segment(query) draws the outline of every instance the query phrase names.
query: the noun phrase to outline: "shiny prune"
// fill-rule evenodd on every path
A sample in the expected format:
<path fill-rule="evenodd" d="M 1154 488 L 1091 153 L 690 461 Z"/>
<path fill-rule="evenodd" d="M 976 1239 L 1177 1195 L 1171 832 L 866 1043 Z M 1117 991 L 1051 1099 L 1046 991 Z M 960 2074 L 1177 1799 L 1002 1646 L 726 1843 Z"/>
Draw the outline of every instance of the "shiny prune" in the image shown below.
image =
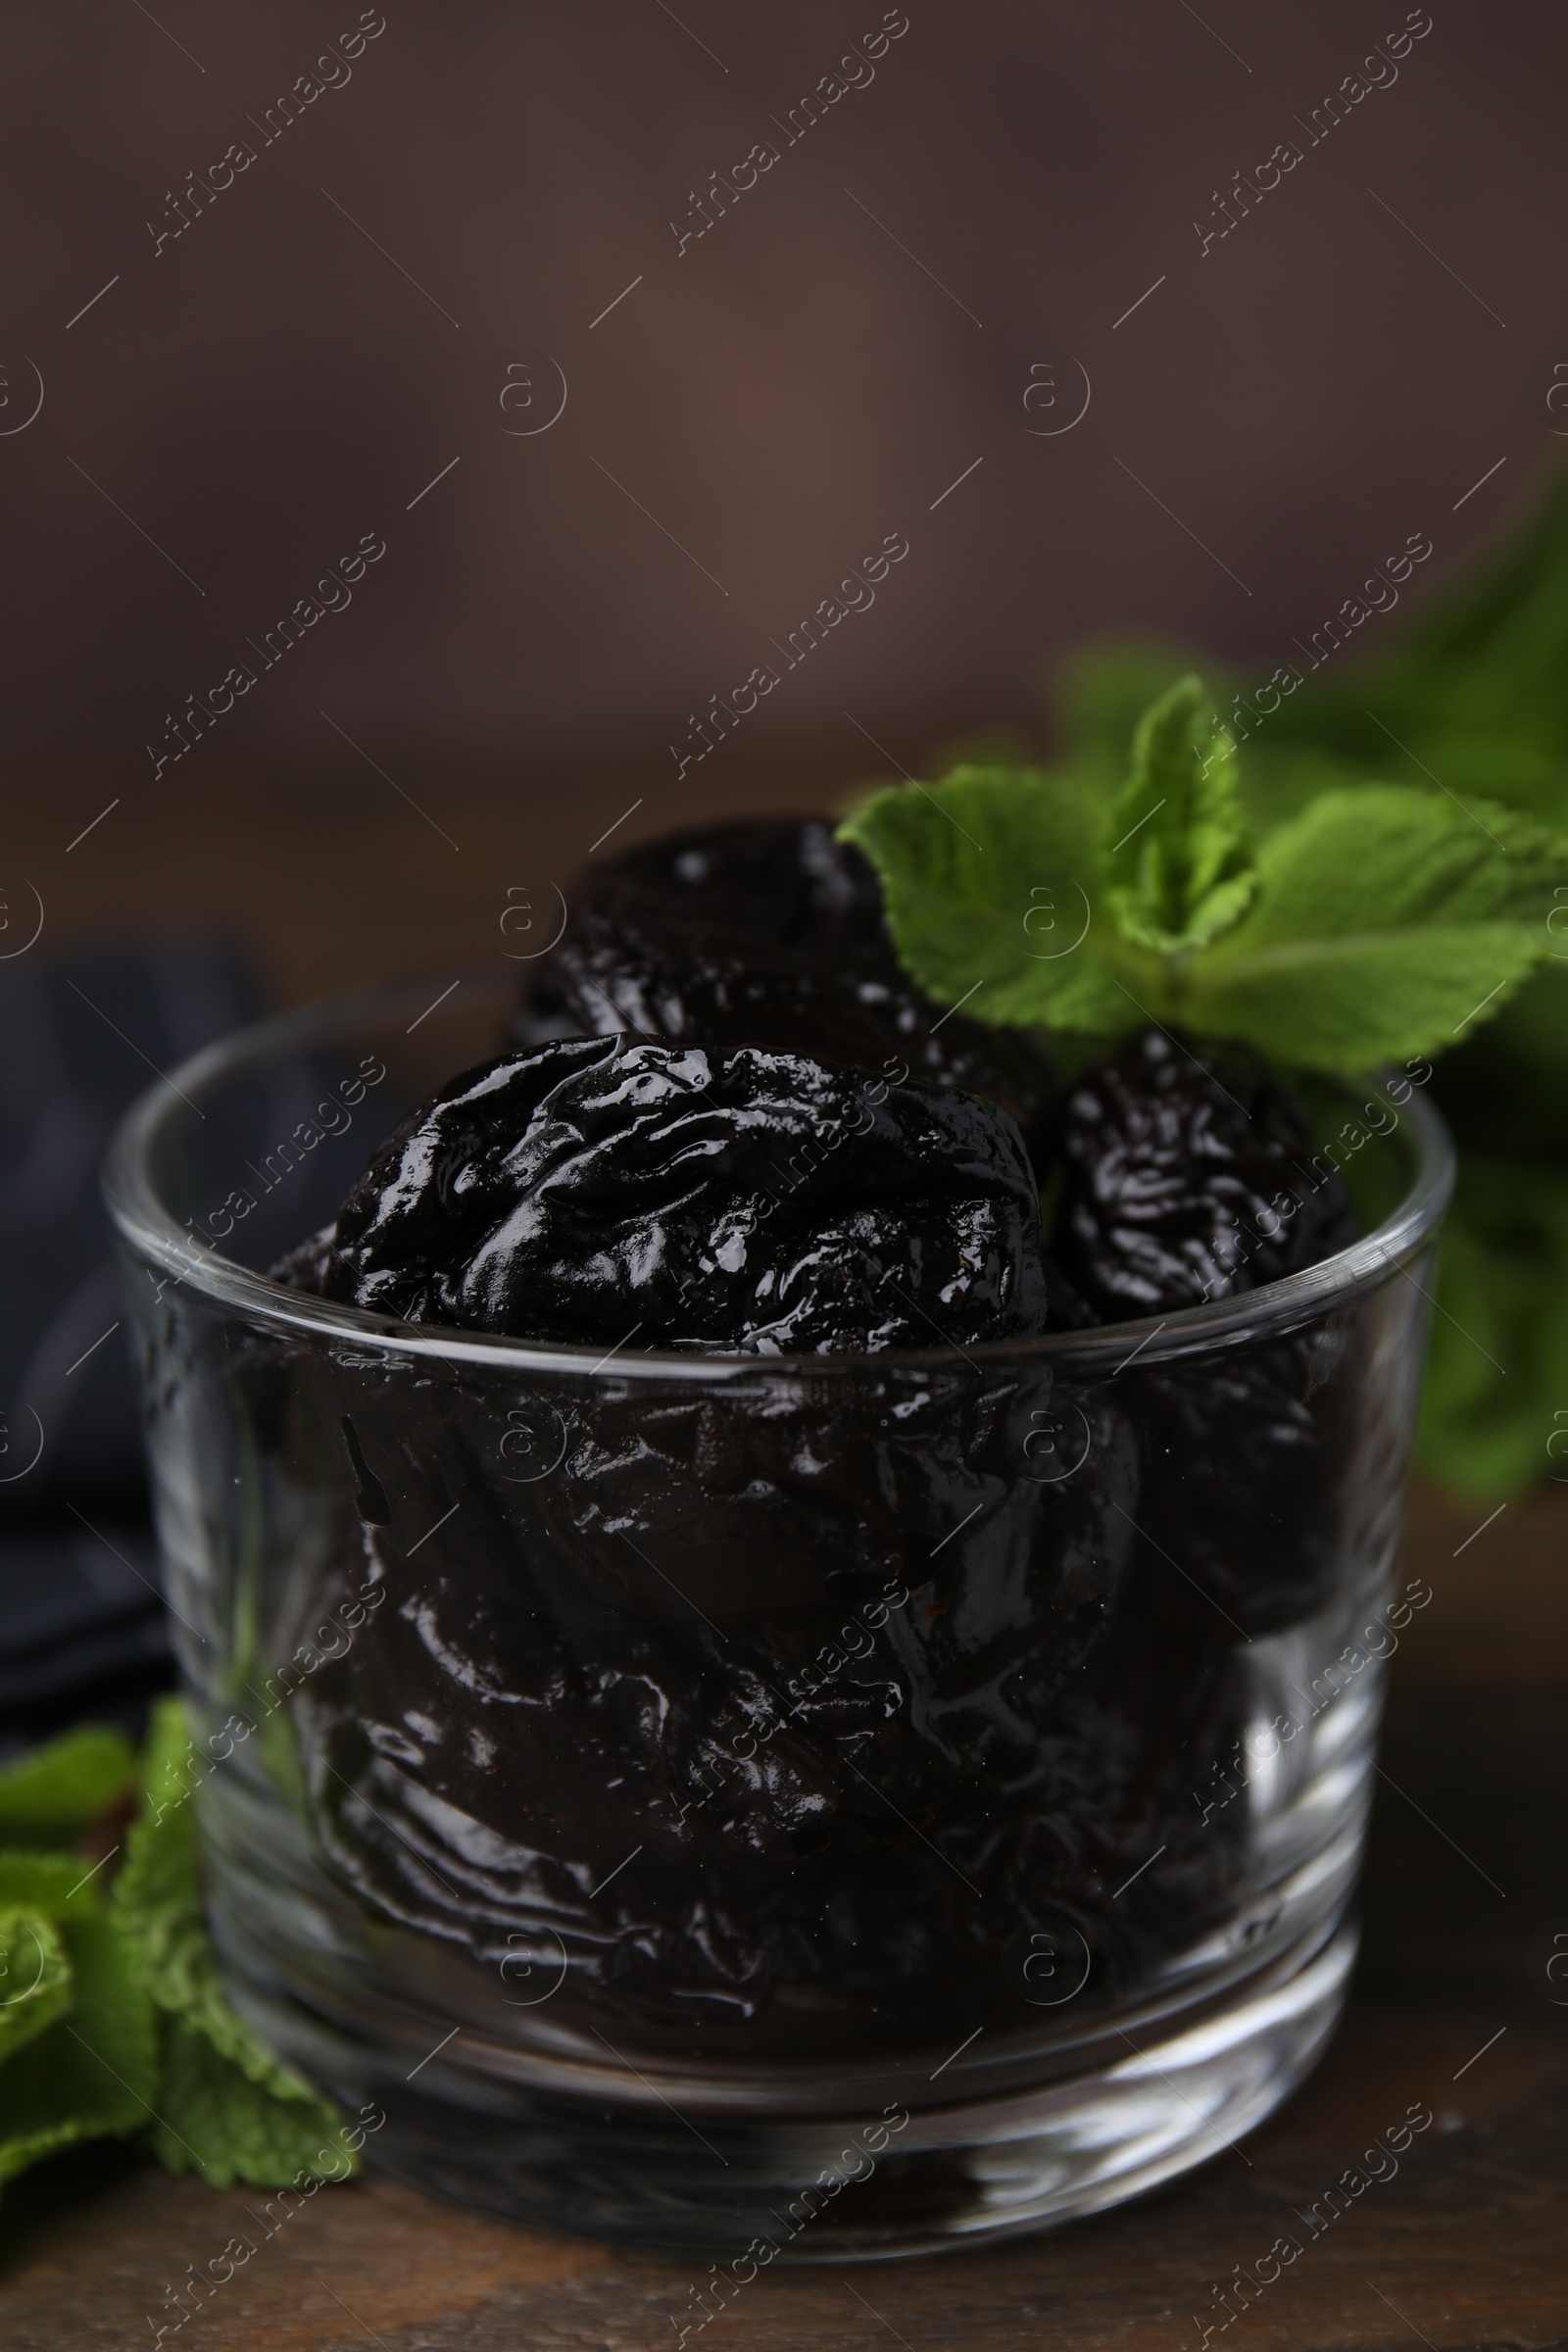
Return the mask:
<path fill-rule="evenodd" d="M 1017 1474 L 1031 1419 L 1050 1384 L 1010 1367 L 977 1381 L 957 1362 L 952 1373 L 780 1385 L 776 1366 L 698 1398 L 641 1381 L 581 1400 L 541 1390 L 528 1408 L 538 1429 L 556 1413 L 565 1450 L 547 1477 L 514 1480 L 493 1411 L 416 1369 L 342 1389 L 364 1465 L 390 1500 L 390 1523 L 364 1530 L 373 1576 L 389 1594 L 348 1655 L 320 1670 L 296 1701 L 318 1831 L 335 1874 L 377 1912 L 464 1945 L 494 1969 L 522 1950 L 565 1974 L 549 2015 L 557 2029 L 687 2034 L 744 2028 L 756 2051 L 849 2051 L 941 2040 L 957 2004 L 1004 2025 L 1029 2020 L 1009 1955 L 1018 1935 L 1081 1921 L 1105 1983 L 1124 1979 L 1139 1955 L 1109 1898 L 1151 1849 L 1123 1857 L 1157 1812 L 1170 1692 L 1104 1743 L 1114 1691 L 1086 1719 L 1070 1689 L 1110 1630 L 1137 1508 L 1135 1446 L 1120 1416 L 1091 1401 L 1097 1480 L 1041 1486 Z M 1210 1904 L 1230 1884 L 1224 1847 L 1209 1841 Z M 1075 1822 L 1084 1788 L 1094 1792 L 1099 1829 Z"/>
<path fill-rule="evenodd" d="M 1004 1112 L 957 1090 L 888 1083 L 794 1054 L 631 1044 L 619 1037 L 553 1043 L 504 1055 L 449 1083 L 389 1136 L 342 1205 L 320 1282 L 327 1297 L 405 1319 L 445 1321 L 525 1339 L 598 1346 L 756 1352 L 859 1352 L 1024 1337 L 1045 1327 L 1038 1198 L 1020 1135 Z"/>
<path fill-rule="evenodd" d="M 1313 1146 L 1307 1114 L 1275 1076 L 1241 1053 L 1202 1057 L 1157 1028 L 1149 1028 L 1120 1054 L 1090 1067 L 1067 1096 L 1061 1129 L 1062 1182 L 1053 1228 L 1052 1254 L 1096 1322 L 1157 1314 L 1247 1291 L 1319 1261 L 1354 1239 L 1357 1221 L 1343 1180 L 1334 1172 L 1315 1184 L 1307 1169 Z"/>
<path fill-rule="evenodd" d="M 1159 1315 L 1250 1290 L 1318 1262 L 1356 1238 L 1357 1216 L 1338 1171 L 1312 1173 L 1312 1136 L 1305 1111 L 1275 1075 L 1242 1053 L 1203 1057 L 1152 1028 L 1120 1054 L 1088 1070 L 1065 1102 L 1062 1188 L 1055 1206 L 1051 1262 L 1057 1313 L 1076 1296 L 1092 1319 Z M 1350 1424 L 1361 1383 L 1346 1326 L 1324 1321 L 1185 1366 L 1179 1359 L 1146 1379 L 1146 1493 L 1160 1545 L 1239 1633 L 1269 1633 L 1322 1605 L 1336 1571 Z"/>
<path fill-rule="evenodd" d="M 1027 1131 L 1055 1083 L 1052 1064 L 1039 1044 L 1018 1032 L 989 1030 L 927 1000 L 903 970 L 884 921 L 879 884 L 869 862 L 818 818 L 741 821 L 679 833 L 633 849 L 580 875 L 567 895 L 567 928 L 541 966 L 517 1030 L 524 1043 L 545 1035 L 628 1033 L 728 1048 L 749 1044 L 981 1093 L 1007 1108 Z"/>

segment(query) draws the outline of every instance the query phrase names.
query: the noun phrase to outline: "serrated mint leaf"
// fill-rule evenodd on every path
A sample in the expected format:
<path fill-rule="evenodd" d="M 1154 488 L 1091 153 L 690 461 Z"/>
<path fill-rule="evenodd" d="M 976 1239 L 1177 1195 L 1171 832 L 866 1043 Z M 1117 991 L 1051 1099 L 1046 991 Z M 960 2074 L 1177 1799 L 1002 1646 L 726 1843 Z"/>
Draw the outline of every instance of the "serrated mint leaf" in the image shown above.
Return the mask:
<path fill-rule="evenodd" d="M 1158 965 L 1120 939 L 1106 909 L 1103 862 L 1109 808 L 1103 792 L 1080 780 L 1026 768 L 959 768 L 937 786 L 880 790 L 855 810 L 839 831 L 869 858 L 882 882 L 886 916 L 901 959 L 921 988 L 941 1005 L 963 1004 L 966 1015 L 988 1022 L 1115 1034 L 1139 1025 L 1146 989 L 1159 986 Z"/>
<path fill-rule="evenodd" d="M 111 1918 L 97 1913 L 74 1922 L 65 1933 L 71 1968 L 71 2008 L 0 2066 L 0 2180 L 9 2178 L 59 2149 L 95 2137 L 134 2133 L 150 2121 L 156 2088 L 156 2032 L 153 2006 L 138 1983 L 131 1956 Z"/>
<path fill-rule="evenodd" d="M 156 1709 L 145 1766 L 147 1807 L 127 1835 L 125 1860 L 112 1889 L 110 1913 L 134 1954 L 139 1980 L 161 2013 L 158 2119 L 151 2133 L 156 2152 L 175 2171 L 197 2168 L 217 2186 L 241 2179 L 265 2185 L 287 2181 L 303 2169 L 318 2177 L 344 2177 L 357 2167 L 338 2134 L 338 2110 L 272 2056 L 227 2000 L 219 1975 L 201 1900 L 194 1815 L 185 1764 L 190 1744 L 183 1709 L 172 1699 Z"/>
<path fill-rule="evenodd" d="M 1546 831 L 1493 804 L 1468 812 L 1432 792 L 1369 785 L 1326 793 L 1262 843 L 1257 854 L 1258 897 L 1246 918 L 1214 946 L 1194 958 L 1185 974 L 1181 1017 L 1197 1030 L 1245 1039 L 1276 1058 L 1338 1074 L 1447 1047 L 1494 1013 L 1550 945 L 1545 925 L 1554 887 L 1568 879 L 1568 854 Z"/>
<path fill-rule="evenodd" d="M 163 2021 L 158 2110 L 148 2142 L 169 2171 L 179 2174 L 197 2170 L 211 2186 L 227 2186 L 238 2180 L 266 2186 L 287 2185 L 303 2174 L 316 2179 L 346 2179 L 359 2168 L 342 2135 L 337 2110 L 275 2063 L 262 2080 L 219 2052 L 206 2031 L 168 2015 Z"/>
<path fill-rule="evenodd" d="M 0 2065 L 50 2025 L 71 2003 L 71 1968 L 65 1947 L 53 1923 L 42 1912 L 0 1907 Z M 0 2074 L 0 2118 L 5 2112 L 5 2082 Z"/>
<path fill-rule="evenodd" d="M 181 1702 L 173 1699 L 161 1702 L 154 1712 L 144 1766 L 147 1805 L 126 1836 L 124 1859 L 110 1895 L 112 1913 L 135 1952 L 143 1983 L 158 2006 L 201 2023 L 220 2042 L 247 2052 L 260 2074 L 273 2063 L 228 2005 L 219 1983 L 200 1894 L 194 1816 L 182 1764 L 191 1745 Z"/>
<path fill-rule="evenodd" d="M 0 1842 L 65 1840 L 86 1828 L 131 1792 L 135 1785 L 135 1757 L 123 1735 L 110 1728 L 86 1726 L 71 1732 L 0 1768 Z"/>
<path fill-rule="evenodd" d="M 1219 1037 L 1244 1040 L 1277 1061 L 1349 1077 L 1387 1061 L 1437 1052 L 1488 1015 L 1532 969 L 1539 952 L 1519 929 L 1502 923 L 1321 940 L 1294 940 L 1266 946 L 1254 941 L 1224 964 L 1193 975 L 1182 1016 L 1193 1029 Z"/>
<path fill-rule="evenodd" d="M 1109 903 L 1123 935 L 1134 944 L 1163 956 L 1182 956 L 1216 939 L 1243 915 L 1257 886 L 1238 795 L 1234 745 L 1226 731 L 1213 723 L 1200 680 L 1184 677 L 1145 713 L 1135 734 L 1131 773 L 1113 805 L 1114 837 L 1106 859 Z"/>

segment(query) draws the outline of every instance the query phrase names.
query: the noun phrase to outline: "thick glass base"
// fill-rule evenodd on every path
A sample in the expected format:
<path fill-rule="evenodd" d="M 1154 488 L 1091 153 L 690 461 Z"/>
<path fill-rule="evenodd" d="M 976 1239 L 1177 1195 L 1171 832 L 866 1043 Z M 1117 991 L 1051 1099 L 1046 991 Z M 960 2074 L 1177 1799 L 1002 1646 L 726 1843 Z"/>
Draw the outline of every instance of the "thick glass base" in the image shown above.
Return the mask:
<path fill-rule="evenodd" d="M 381 2040 L 366 2016 L 363 2038 L 339 2004 L 331 2021 L 282 1991 L 240 1981 L 232 1988 L 270 2041 L 353 2108 L 376 2102 L 388 2119 L 366 2148 L 376 2165 L 428 2191 L 543 2229 L 690 2252 L 715 2268 L 726 2293 L 770 2262 L 841 2262 L 924 2253 L 1033 2231 L 1119 2202 L 1209 2160 L 1273 2111 L 1313 2066 L 1343 2008 L 1357 1936 L 1345 1919 L 1303 1940 L 1199 2009 L 1152 2020 L 1148 2005 L 1102 2016 L 1074 2068 L 1029 2089 L 983 2089 L 972 2054 L 963 2066 L 961 2098 L 946 2105 L 925 2068 L 846 2069 L 843 2094 L 823 2116 L 767 2115 L 764 2103 L 714 2110 L 710 2085 L 666 2076 L 637 2106 L 609 2094 L 609 2069 L 576 2093 L 492 2070 L 483 2046 L 466 2031 L 411 2069 L 403 2036 Z"/>

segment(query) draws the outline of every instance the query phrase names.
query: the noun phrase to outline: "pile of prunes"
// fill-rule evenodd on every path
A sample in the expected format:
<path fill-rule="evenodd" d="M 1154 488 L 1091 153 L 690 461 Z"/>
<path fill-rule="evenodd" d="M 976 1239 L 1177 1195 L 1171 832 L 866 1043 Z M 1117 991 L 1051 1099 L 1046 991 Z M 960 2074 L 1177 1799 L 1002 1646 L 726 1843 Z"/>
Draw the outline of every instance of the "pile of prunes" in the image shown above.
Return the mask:
<path fill-rule="evenodd" d="M 1358 1226 L 1340 1179 L 1308 1184 L 1309 1118 L 1277 1077 L 1241 1053 L 1219 1059 L 1155 1027 L 1067 1077 L 1045 1045 L 931 1004 L 899 965 L 870 865 L 815 820 L 732 823 L 651 843 L 593 871 L 499 1058 L 454 1078 L 382 1143 L 331 1225 L 273 1269 L 283 1279 L 375 1313 L 543 1344 L 537 1371 L 485 1379 L 417 1361 L 345 1356 L 331 1400 L 365 1560 L 385 1603 L 295 1700 L 316 1824 L 328 1869 L 374 1914 L 463 1946 L 494 1972 L 498 1998 L 570 2035 L 762 2060 L 947 2049 L 981 2028 L 1022 2034 L 1167 1981 L 1234 1920 L 1252 1861 L 1248 1802 L 1216 1805 L 1253 1706 L 1248 1650 L 1325 1606 L 1340 1568 L 1341 1484 L 1365 1368 L 1347 1330 L 1304 1329 L 1198 1357 L 1082 1363 L 1038 1338 L 1162 1316 L 1276 1279 L 1345 1247 Z"/>

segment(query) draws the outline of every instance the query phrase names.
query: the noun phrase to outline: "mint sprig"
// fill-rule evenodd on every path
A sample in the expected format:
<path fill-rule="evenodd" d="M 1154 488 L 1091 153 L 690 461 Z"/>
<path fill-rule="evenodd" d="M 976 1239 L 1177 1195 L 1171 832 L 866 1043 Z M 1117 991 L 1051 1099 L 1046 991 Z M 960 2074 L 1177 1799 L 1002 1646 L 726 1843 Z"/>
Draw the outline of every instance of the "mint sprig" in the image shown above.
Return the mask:
<path fill-rule="evenodd" d="M 1110 872 L 1125 871 L 1124 851 L 1133 853 L 1133 874 L 1109 882 L 1108 901 L 1123 939 L 1168 957 L 1181 956 L 1202 947 L 1230 928 L 1251 902 L 1258 883 L 1237 794 L 1234 745 L 1224 729 L 1204 718 L 1201 691 L 1196 678 L 1183 681 L 1145 712 L 1134 738 L 1131 774 L 1111 807 L 1120 837 L 1107 860 Z"/>
<path fill-rule="evenodd" d="M 81 2140 L 114 2135 L 147 2146 L 174 2172 L 196 2169 L 215 2186 L 242 2180 L 271 2186 L 311 2178 L 340 2178 L 357 2169 L 334 2108 L 269 2053 L 227 2001 L 219 1979 L 202 1907 L 188 1772 L 190 1742 L 182 1707 L 172 1699 L 158 1708 L 141 1775 L 120 1734 L 89 1729 L 72 1734 L 0 1771 L 0 2181 Z M 137 1789 L 141 1808 L 108 1856 L 36 1849 L 80 1832 Z"/>
<path fill-rule="evenodd" d="M 1532 820 L 1487 801 L 1458 806 L 1439 790 L 1389 784 L 1328 789 L 1255 844 L 1246 823 L 1235 750 L 1196 677 L 1185 677 L 1147 711 L 1136 733 L 1131 773 L 1116 793 L 1097 774 L 962 766 L 930 790 L 882 789 L 863 803 L 840 830 L 870 858 L 883 883 L 886 913 L 902 960 L 928 995 L 983 1020 L 1114 1039 L 1153 1019 L 1210 1037 L 1248 1042 L 1282 1063 L 1341 1076 L 1445 1048 L 1493 1016 L 1552 944 L 1546 925 L 1555 890 L 1568 886 L 1568 845 Z"/>
<path fill-rule="evenodd" d="M 109 1911 L 131 1956 L 134 1971 L 159 2014 L 160 2089 L 149 2143 L 168 2169 L 177 2173 L 197 2169 L 212 2185 L 226 2186 L 234 2180 L 288 2181 L 299 2169 L 317 2173 L 324 2145 L 329 2158 L 338 2121 L 336 2109 L 270 2054 L 229 2003 L 220 1981 L 202 1904 L 193 1808 L 189 1799 L 190 1741 L 182 1707 L 172 1700 L 156 1711 L 145 1767 L 146 1809 L 127 1835 L 125 1859 L 110 1892 Z M 337 2172 L 346 2173 L 353 2163 L 332 2158 Z"/>

